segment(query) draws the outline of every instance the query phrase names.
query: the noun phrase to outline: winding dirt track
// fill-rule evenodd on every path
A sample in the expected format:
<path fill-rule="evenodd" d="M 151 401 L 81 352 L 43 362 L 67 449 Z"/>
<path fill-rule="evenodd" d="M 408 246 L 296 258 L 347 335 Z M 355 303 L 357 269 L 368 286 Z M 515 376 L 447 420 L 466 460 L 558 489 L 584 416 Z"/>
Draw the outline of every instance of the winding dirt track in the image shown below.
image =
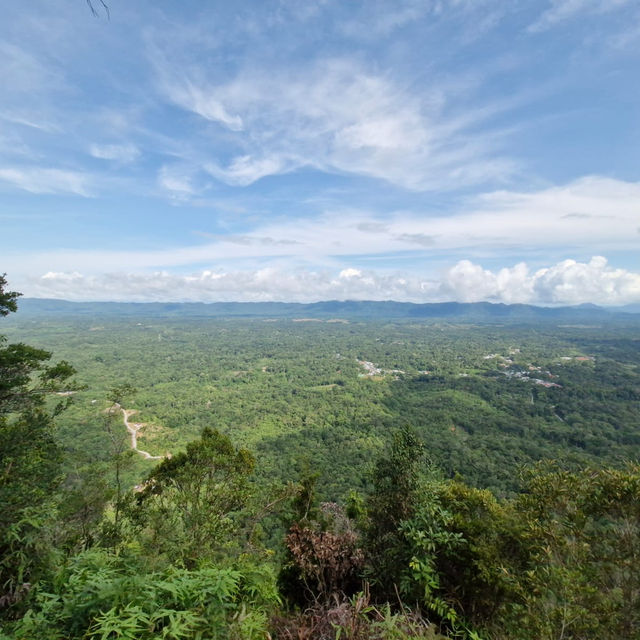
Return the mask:
<path fill-rule="evenodd" d="M 160 460 L 165 458 L 165 456 L 154 456 L 146 451 L 140 450 L 137 446 L 137 433 L 143 425 L 140 423 L 130 423 L 128 418 L 137 412 L 134 410 L 127 410 L 122 407 L 119 407 L 123 414 L 123 421 L 131 438 L 131 448 L 146 459 L 155 460 Z"/>

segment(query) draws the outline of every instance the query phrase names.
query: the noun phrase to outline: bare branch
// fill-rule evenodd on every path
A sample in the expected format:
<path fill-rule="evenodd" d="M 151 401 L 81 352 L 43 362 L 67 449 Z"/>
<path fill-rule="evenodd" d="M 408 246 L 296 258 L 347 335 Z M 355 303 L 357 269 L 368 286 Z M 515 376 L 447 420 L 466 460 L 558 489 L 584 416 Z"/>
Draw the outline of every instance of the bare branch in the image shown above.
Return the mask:
<path fill-rule="evenodd" d="M 104 0 L 98 0 L 104 11 L 106 15 L 108 20 L 110 20 L 110 11 L 108 6 Z M 88 6 L 90 10 L 95 17 L 99 16 L 98 12 L 92 3 L 96 0 L 86 0 Z"/>

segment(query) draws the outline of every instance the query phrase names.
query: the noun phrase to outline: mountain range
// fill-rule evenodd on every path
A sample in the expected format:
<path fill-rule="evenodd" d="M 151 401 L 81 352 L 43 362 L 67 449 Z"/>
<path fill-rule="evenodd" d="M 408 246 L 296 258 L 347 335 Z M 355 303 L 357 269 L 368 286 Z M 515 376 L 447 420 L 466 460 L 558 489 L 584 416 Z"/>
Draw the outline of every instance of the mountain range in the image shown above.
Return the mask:
<path fill-rule="evenodd" d="M 229 317 L 248 318 L 331 319 L 335 318 L 354 319 L 438 319 L 462 322 L 514 323 L 545 322 L 621 322 L 640 323 L 640 307 L 636 304 L 625 307 L 607 308 L 589 304 L 559 307 L 546 307 L 522 304 L 511 304 L 480 302 L 469 303 L 451 302 L 415 304 L 407 302 L 385 301 L 324 301 L 312 303 L 260 302 L 155 302 L 147 303 L 125 302 L 74 302 L 55 299 L 23 298 L 19 300 L 19 317 L 74 316 L 84 316 L 144 318 L 156 317 L 169 318 L 220 318 Z"/>

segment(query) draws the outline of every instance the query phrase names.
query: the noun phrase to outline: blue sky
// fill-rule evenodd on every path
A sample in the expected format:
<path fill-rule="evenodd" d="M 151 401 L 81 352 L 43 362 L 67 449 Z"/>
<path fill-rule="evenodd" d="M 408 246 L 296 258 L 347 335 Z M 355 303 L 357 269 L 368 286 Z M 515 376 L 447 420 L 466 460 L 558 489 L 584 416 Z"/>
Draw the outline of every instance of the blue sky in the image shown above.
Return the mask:
<path fill-rule="evenodd" d="M 11 285 L 31 296 L 107 300 L 246 300 L 393 299 L 420 302 L 457 299 L 556 304 L 591 302 L 614 305 L 640 302 L 640 2 L 629 0 L 430 0 L 367 1 L 301 0 L 238 2 L 109 1 L 110 20 L 96 0 L 97 18 L 82 0 L 6 4 L 0 31 L 0 271 L 6 271 Z"/>

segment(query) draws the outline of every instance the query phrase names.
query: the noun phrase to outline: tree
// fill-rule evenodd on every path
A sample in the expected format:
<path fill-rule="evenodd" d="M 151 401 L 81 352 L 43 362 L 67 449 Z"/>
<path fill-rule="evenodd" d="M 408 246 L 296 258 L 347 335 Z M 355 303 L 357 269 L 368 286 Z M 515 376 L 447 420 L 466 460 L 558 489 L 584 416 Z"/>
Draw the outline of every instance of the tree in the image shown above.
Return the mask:
<path fill-rule="evenodd" d="M 401 527 L 402 523 L 412 517 L 415 511 L 420 483 L 425 461 L 424 448 L 414 431 L 408 427 L 404 427 L 394 435 L 390 450 L 376 462 L 373 474 L 373 489 L 367 504 L 369 517 L 365 538 L 365 545 L 368 555 L 371 577 L 375 585 L 389 598 L 393 598 L 401 576 L 408 566 L 410 559 L 409 551 Z"/>
<path fill-rule="evenodd" d="M 322 503 L 319 513 L 321 517 L 319 522 L 306 521 L 302 524 L 297 522 L 291 526 L 285 539 L 287 550 L 287 560 L 279 579 L 280 586 L 291 601 L 300 604 L 319 602 L 326 603 L 354 593 L 362 586 L 360 573 L 363 565 L 363 553 L 359 546 L 359 537 L 343 508 L 335 503 Z"/>
<path fill-rule="evenodd" d="M 66 392 L 81 388 L 72 380 L 75 370 L 65 361 L 50 365 L 51 353 L 22 344 L 6 344 L 5 336 L 0 336 L 0 505 L 0 607 L 16 604 L 28 593 L 30 583 L 39 575 L 45 563 L 44 539 L 43 530 L 51 513 L 51 498 L 60 481 L 61 451 L 54 437 L 54 417 L 68 405 L 71 397 L 66 395 L 51 407 L 44 401 L 53 392 Z M 0 279 L 0 317 L 16 311 L 19 293 L 5 290 L 7 283 L 4 274 Z"/>
<path fill-rule="evenodd" d="M 134 453 L 128 446 L 128 438 L 122 427 L 122 423 L 117 428 L 114 423 L 119 421 L 121 412 L 126 416 L 125 409 L 121 406 L 126 398 L 137 393 L 137 389 L 127 382 L 110 388 L 107 394 L 107 399 L 112 403 L 104 416 L 104 425 L 109 438 L 111 450 L 111 461 L 113 465 L 115 484 L 115 498 L 113 527 L 110 535 L 114 544 L 118 541 L 120 534 L 120 517 L 123 500 L 122 472 L 131 466 Z"/>
<path fill-rule="evenodd" d="M 112 413 L 118 413 L 123 402 L 128 397 L 137 393 L 137 389 L 132 385 L 128 383 L 122 383 L 122 384 L 111 387 L 107 394 L 107 399 L 113 404 L 109 411 Z"/>
<path fill-rule="evenodd" d="M 17 298 L 23 294 L 13 291 L 5 291 L 4 289 L 7 285 L 6 276 L 5 272 L 0 278 L 0 316 L 6 316 L 8 313 L 17 311 Z"/>
<path fill-rule="evenodd" d="M 233 515 L 245 505 L 249 494 L 248 477 L 254 468 L 254 458 L 248 450 L 235 448 L 228 437 L 211 428 L 204 428 L 200 439 L 187 444 L 186 450 L 162 461 L 148 476 L 138 500 L 151 531 L 153 545 L 160 551 L 166 550 L 174 558 L 179 552 L 186 566 L 194 566 L 201 560 L 213 556 L 230 543 L 234 527 Z"/>
<path fill-rule="evenodd" d="M 624 469 L 585 469 L 576 473 L 568 472 L 550 465 L 540 465 L 531 471 L 525 490 L 516 503 L 526 534 L 525 543 L 529 546 L 532 559 L 530 571 L 523 572 L 523 584 L 526 601 L 527 638 L 557 637 L 574 638 L 640 638 L 640 576 L 638 569 L 640 554 L 640 465 L 630 464 Z"/>

